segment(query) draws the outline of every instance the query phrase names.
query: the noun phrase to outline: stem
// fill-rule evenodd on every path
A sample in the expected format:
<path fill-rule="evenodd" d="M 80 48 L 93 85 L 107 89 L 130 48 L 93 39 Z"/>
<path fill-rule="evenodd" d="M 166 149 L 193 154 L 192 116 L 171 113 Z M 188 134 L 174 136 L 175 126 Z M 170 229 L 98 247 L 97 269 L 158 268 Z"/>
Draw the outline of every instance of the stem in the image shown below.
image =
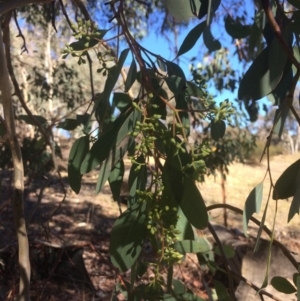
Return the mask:
<path fill-rule="evenodd" d="M 173 265 L 171 265 L 170 267 L 169 265 L 167 276 L 167 291 L 168 293 L 172 293 L 172 289 L 173 273 Z"/>

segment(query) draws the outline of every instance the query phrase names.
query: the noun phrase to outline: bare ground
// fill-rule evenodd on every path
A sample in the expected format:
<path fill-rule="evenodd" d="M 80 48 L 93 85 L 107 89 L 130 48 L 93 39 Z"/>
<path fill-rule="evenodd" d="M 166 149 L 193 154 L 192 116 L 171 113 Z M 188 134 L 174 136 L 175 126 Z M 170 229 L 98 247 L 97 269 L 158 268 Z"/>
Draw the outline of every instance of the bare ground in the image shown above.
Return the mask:
<path fill-rule="evenodd" d="M 92 173 L 84 176 L 80 194 L 78 196 L 68 188 L 66 171 L 62 171 L 63 182 L 68 194 L 65 199 L 58 179 L 51 182 L 43 192 L 40 205 L 36 208 L 42 185 L 47 181 L 42 179 L 26 193 L 26 214 L 28 218 L 34 211 L 29 228 L 29 235 L 31 251 L 33 273 L 32 280 L 32 301 L 39 300 L 75 300 L 110 300 L 113 288 L 116 282 L 121 282 L 126 278 L 126 274 L 119 274 L 114 268 L 110 262 L 108 251 L 110 231 L 115 219 L 119 214 L 119 208 L 112 199 L 107 185 L 101 194 L 95 195 L 94 191 L 98 173 Z M 15 264 L 17 251 L 11 207 L 8 198 L 4 196 L 10 193 L 3 184 L 0 204 L 0 300 L 13 300 L 17 290 L 17 269 Z M 242 209 L 246 198 L 252 188 L 263 180 L 266 172 L 267 162 L 257 165 L 251 165 L 233 164 L 227 177 L 226 186 L 226 202 Z M 298 242 L 300 221 L 298 215 L 287 225 L 287 217 L 290 201 L 279 201 L 275 233 L 277 238 L 289 247 L 292 252 L 300 252 Z M 192 257 L 175 271 L 175 276 L 183 281 L 199 296 L 206 297 L 200 272 Z M 209 176 L 205 184 L 199 184 L 199 188 L 208 205 L 222 202 L 221 193 L 220 178 Z M 272 159 L 271 167 L 274 183 L 284 169 L 297 160 L 299 156 L 280 156 Z M 242 217 L 232 212 L 228 212 L 228 227 L 242 232 Z M 270 229 L 272 225 L 275 209 L 275 202 L 270 200 L 266 223 Z M 214 210 L 211 214 L 211 221 L 223 224 L 223 210 Z M 269 180 L 266 178 L 264 188 L 264 207 L 268 197 Z M 10 180 L 10 172 L 2 173 L 2 183 Z M 249 228 L 250 234 L 254 235 L 257 228 L 253 225 Z M 64 158 L 67 158 L 67 150 L 65 150 Z M 125 184 L 123 193 L 127 193 Z M 256 217 L 261 218 L 262 212 Z"/>

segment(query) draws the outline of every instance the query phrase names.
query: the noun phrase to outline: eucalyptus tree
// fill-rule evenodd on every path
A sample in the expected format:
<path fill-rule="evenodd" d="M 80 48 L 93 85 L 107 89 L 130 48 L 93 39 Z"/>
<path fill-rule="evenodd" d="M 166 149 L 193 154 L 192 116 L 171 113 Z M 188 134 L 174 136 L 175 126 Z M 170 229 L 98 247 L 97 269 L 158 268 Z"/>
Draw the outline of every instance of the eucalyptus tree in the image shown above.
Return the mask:
<path fill-rule="evenodd" d="M 234 277 L 247 281 L 234 273 L 228 260 L 234 253 L 232 249 L 223 247 L 209 221 L 208 212 L 218 207 L 228 208 L 242 214 L 245 234 L 251 219 L 260 225 L 257 242 L 263 229 L 283 251 L 296 268 L 294 277 L 295 287 L 284 278 L 276 277 L 271 280 L 272 286 L 286 293 L 297 292 L 299 280 L 298 264 L 264 225 L 264 218 L 260 223 L 251 216 L 261 208 L 263 183 L 258 184 L 246 199 L 244 210 L 223 204 L 207 207 L 194 181 L 203 179 L 208 167 L 214 168 L 215 160 L 208 166 L 214 150 L 211 139 L 219 143 L 215 146 L 224 151 L 226 128 L 232 121 L 235 111 L 233 104 L 227 99 L 217 104 L 207 90 L 207 81 L 212 78 L 218 89 L 238 87 L 238 100 L 243 102 L 251 120 L 255 120 L 258 112 L 257 101 L 268 95 L 279 108 L 270 135 L 281 130 L 276 124 L 285 121 L 288 111 L 292 112 L 299 123 L 299 117 L 293 105 L 293 96 L 300 73 L 299 50 L 299 2 L 290 0 L 289 11 L 281 3 L 264 0 L 253 10 L 254 22 L 245 9 L 239 14 L 243 1 L 222 1 L 171 0 L 152 2 L 122 0 L 105 2 L 75 0 L 71 2 L 57 1 L 12 0 L 0 2 L 1 29 L 0 36 L 0 87 L 3 110 L 1 118 L 1 134 L 10 146 L 14 169 L 14 185 L 13 206 L 19 249 L 20 282 L 18 300 L 30 301 L 30 270 L 29 249 L 23 202 L 24 171 L 19 141 L 16 136 L 16 124 L 14 119 L 12 89 L 27 116 L 21 118 L 37 128 L 44 144 L 50 147 L 55 165 L 55 144 L 51 131 L 54 126 L 71 129 L 81 126 L 81 137 L 75 140 L 70 152 L 68 164 L 68 175 L 70 186 L 76 193 L 80 192 L 82 175 L 100 167 L 95 190 L 99 194 L 105 182 L 109 182 L 114 199 L 118 200 L 124 175 L 124 155 L 131 160 L 128 207 L 116 220 L 111 233 L 109 250 L 112 264 L 121 272 L 131 270 L 131 279 L 116 284 L 112 297 L 114 301 L 120 291 L 129 300 L 203 300 L 181 282 L 173 278 L 173 267 L 182 261 L 186 253 L 196 253 L 201 267 L 206 267 L 212 274 L 221 269 L 213 254 L 219 254 L 224 258 L 229 281 L 229 289 L 212 277 L 218 298 L 234 298 Z M 38 96 L 46 101 L 47 110 L 53 110 L 55 97 L 68 103 L 69 98 L 64 93 L 65 82 L 55 70 L 60 65 L 65 75 L 65 66 L 51 50 L 51 42 L 55 41 L 56 52 L 66 39 L 62 35 L 72 31 L 72 39 L 62 50 L 61 58 L 67 61 L 77 60 L 77 74 L 86 63 L 89 69 L 88 85 L 79 88 L 79 93 L 89 93 L 90 109 L 73 117 L 68 116 L 63 120 L 36 115 L 26 101 L 26 97 L 32 97 L 32 89 L 27 87 L 28 79 L 25 75 L 22 89 L 13 64 L 10 31 L 14 21 L 26 49 L 26 40 L 19 24 L 18 13 L 30 24 L 26 34 L 33 37 L 44 32 L 47 40 L 41 48 L 43 63 L 37 67 L 24 67 L 24 72 L 35 72 L 34 76 L 41 77 Z M 221 42 L 213 34 L 214 22 L 234 40 L 238 59 L 251 65 L 238 80 L 229 64 L 215 57 L 215 64 L 207 65 L 205 70 L 193 68 L 193 79 L 189 80 L 178 64 L 150 51 L 141 45 L 138 39 L 145 35 L 147 30 L 155 27 L 153 16 L 164 21 L 159 26 L 164 30 L 174 30 L 180 20 L 184 26 L 194 17 L 194 25 L 178 48 L 175 59 L 187 53 L 202 36 L 207 52 L 212 53 L 222 48 Z M 271 182 L 270 194 L 276 201 L 294 196 L 287 220 L 299 212 L 299 159 L 289 167 L 275 183 Z M 193 144 L 189 138 L 192 128 L 204 126 L 203 131 L 210 134 Z M 151 266 L 154 275 L 147 283 L 139 282 L 136 276 L 142 276 L 146 266 Z M 141 255 L 144 243 L 150 241 L 154 257 L 145 261 Z M 211 231 L 217 243 L 216 248 L 194 229 Z M 92 70 L 97 70 L 104 83 L 99 92 L 95 90 L 95 76 Z M 264 289 L 268 283 L 267 272 L 261 288 L 253 286 L 261 296 L 270 294 Z M 99 127 L 97 136 L 91 129 L 93 119 L 97 120 Z M 134 82 L 139 82 L 139 93 L 132 92 Z M 123 67 L 128 58 L 131 62 L 128 71 Z M 109 24 L 104 25 L 101 16 L 106 16 Z M 212 299 L 212 293 L 206 283 L 208 297 Z M 28 4 L 45 4 L 37 9 Z M 266 143 L 267 157 L 271 140 Z M 54 40 L 56 30 L 61 38 Z M 222 169 L 227 162 L 220 160 Z M 219 11 L 226 12 L 223 19 Z M 69 72 L 74 75 L 74 65 Z M 54 165 L 54 173 L 60 172 Z M 119 115 L 114 114 L 117 107 Z"/>

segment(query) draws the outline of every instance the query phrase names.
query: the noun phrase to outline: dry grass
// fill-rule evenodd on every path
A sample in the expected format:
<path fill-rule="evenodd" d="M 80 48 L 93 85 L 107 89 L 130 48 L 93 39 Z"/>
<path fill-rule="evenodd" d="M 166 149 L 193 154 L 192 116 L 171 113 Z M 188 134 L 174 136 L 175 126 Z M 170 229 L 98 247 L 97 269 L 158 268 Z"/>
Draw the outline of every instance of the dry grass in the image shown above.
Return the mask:
<path fill-rule="evenodd" d="M 265 159 L 261 164 L 255 165 L 244 165 L 240 163 L 236 163 L 230 166 L 226 182 L 226 202 L 229 204 L 237 207 L 243 209 L 247 197 L 253 188 L 264 180 L 263 201 L 260 214 L 254 216 L 261 220 L 268 197 L 270 185 L 270 180 L 268 174 L 265 179 L 267 168 L 267 162 Z M 214 178 L 213 176 L 207 177 L 204 184 L 199 184 L 199 188 L 208 206 L 209 205 L 217 203 L 222 203 L 221 178 L 219 174 Z M 284 231 L 295 231 L 300 226 L 300 219 L 298 215 L 295 216 L 289 224 L 287 224 L 287 219 L 289 208 L 291 203 L 291 199 L 287 200 L 280 200 L 278 203 L 277 224 L 276 229 L 281 232 Z M 272 158 L 270 162 L 272 179 L 274 183 L 288 166 L 299 159 L 299 153 L 295 155 L 281 155 Z M 228 216 L 229 216 L 228 222 L 230 226 L 235 227 L 242 230 L 242 217 L 236 214 L 229 212 Z M 275 210 L 275 201 L 270 199 L 266 221 L 266 225 L 270 228 L 272 227 Z M 222 210 L 217 210 L 212 213 L 212 219 L 221 222 L 223 221 Z"/>

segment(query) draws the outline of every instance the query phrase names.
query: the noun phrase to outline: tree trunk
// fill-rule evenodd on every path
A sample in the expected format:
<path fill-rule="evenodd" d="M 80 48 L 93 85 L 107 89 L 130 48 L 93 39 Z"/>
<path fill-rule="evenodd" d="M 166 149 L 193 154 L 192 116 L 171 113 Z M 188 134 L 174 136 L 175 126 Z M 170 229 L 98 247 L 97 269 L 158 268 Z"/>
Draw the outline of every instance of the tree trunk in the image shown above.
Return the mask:
<path fill-rule="evenodd" d="M 6 137 L 10 147 L 12 156 L 14 171 L 14 185 L 12 202 L 16 232 L 18 243 L 20 279 L 19 284 L 19 293 L 17 301 L 30 301 L 30 273 L 29 246 L 26 226 L 24 212 L 24 202 L 23 198 L 24 186 L 24 170 L 20 146 L 16 136 L 16 132 L 14 116 L 11 93 L 11 86 L 5 57 L 5 53 L 3 41 L 2 30 L 0 30 L 0 88 L 2 96 L 3 111 L 4 121 L 6 129 Z M 4 25 L 9 27 L 9 23 Z"/>
<path fill-rule="evenodd" d="M 52 27 L 52 25 L 49 21 L 47 28 L 47 35 L 45 51 L 45 78 L 49 89 L 48 94 L 47 103 L 48 101 L 48 108 L 50 116 L 52 117 L 53 111 L 53 70 L 51 52 L 51 40 L 54 31 Z"/>

